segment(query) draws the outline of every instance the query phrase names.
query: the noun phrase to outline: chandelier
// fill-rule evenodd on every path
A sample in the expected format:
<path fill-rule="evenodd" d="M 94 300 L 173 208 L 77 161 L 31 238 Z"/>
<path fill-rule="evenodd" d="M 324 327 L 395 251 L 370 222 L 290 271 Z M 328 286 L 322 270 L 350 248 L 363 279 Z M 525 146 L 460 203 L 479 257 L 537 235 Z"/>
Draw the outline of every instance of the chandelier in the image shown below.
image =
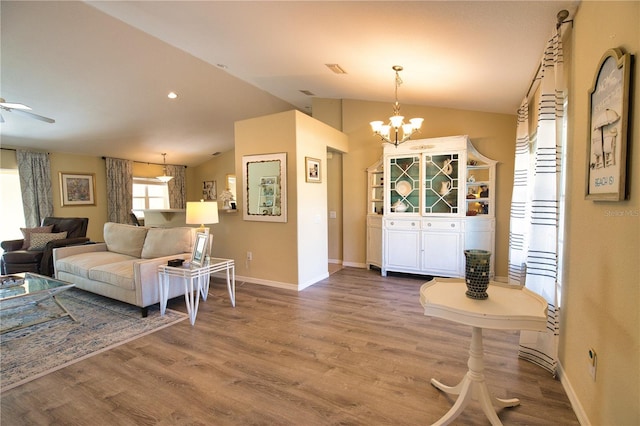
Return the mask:
<path fill-rule="evenodd" d="M 173 176 L 171 176 L 167 175 L 166 158 L 166 153 L 162 153 L 164 165 L 163 170 L 163 174 L 164 175 L 155 177 L 162 182 L 165 183 L 169 182 L 172 178 L 173 180 Z"/>
<path fill-rule="evenodd" d="M 395 103 L 393 107 L 393 116 L 389 118 L 389 124 L 386 124 L 382 121 L 375 121 L 369 122 L 375 135 L 380 136 L 383 142 L 395 145 L 397 148 L 398 144 L 408 141 L 412 135 L 419 130 L 423 122 L 423 118 L 411 118 L 408 123 L 404 123 L 404 117 L 400 115 L 400 106 L 398 100 L 398 88 L 402 83 L 399 72 L 403 70 L 402 66 L 396 65 L 391 68 L 396 72 L 395 83 Z M 390 134 L 393 128 L 393 135 Z"/>

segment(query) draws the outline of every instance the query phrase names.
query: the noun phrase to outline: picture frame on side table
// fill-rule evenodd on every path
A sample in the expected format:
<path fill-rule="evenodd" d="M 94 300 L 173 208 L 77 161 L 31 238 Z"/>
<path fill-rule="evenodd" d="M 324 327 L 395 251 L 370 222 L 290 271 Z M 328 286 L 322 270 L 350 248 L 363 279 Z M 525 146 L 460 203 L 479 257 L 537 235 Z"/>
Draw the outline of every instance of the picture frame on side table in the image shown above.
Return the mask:
<path fill-rule="evenodd" d="M 59 172 L 61 204 L 63 207 L 70 206 L 96 206 L 95 191 L 95 173 L 83 173 Z"/>
<path fill-rule="evenodd" d="M 587 174 L 586 191 L 585 198 L 596 201 L 620 201 L 626 199 L 626 171 L 628 135 L 629 100 L 631 55 L 616 48 L 607 50 L 599 63 L 589 95 L 589 114 Z"/>
<path fill-rule="evenodd" d="M 321 183 L 321 160 L 314 158 L 309 157 L 305 157 L 305 174 L 306 182 Z"/>
<path fill-rule="evenodd" d="M 191 259 L 191 265 L 194 267 L 201 267 L 205 264 L 205 260 L 207 253 L 209 234 L 197 232 L 196 235 L 195 242 Z"/>

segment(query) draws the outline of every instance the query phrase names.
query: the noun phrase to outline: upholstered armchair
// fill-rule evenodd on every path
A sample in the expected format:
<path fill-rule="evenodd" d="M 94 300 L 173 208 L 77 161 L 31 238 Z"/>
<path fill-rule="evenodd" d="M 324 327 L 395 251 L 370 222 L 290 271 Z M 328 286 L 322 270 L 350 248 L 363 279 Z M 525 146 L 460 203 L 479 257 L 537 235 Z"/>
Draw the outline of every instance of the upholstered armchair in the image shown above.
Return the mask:
<path fill-rule="evenodd" d="M 10 274 L 22 272 L 32 272 L 53 277 L 54 270 L 53 263 L 53 249 L 70 245 L 84 244 L 90 240 L 86 236 L 88 224 L 88 218 L 72 218 L 48 217 L 43 219 L 41 228 L 22 229 L 25 239 L 2 241 L 0 245 L 4 251 L 0 263 L 2 274 Z"/>

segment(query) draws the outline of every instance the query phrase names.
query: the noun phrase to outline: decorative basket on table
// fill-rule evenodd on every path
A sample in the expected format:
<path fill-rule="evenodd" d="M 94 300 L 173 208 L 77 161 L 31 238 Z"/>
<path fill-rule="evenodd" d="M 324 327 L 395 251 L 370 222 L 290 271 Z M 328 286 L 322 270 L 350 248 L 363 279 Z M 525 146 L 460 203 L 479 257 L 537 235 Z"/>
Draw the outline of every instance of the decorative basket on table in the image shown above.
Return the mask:
<path fill-rule="evenodd" d="M 483 300 L 488 298 L 487 288 L 489 284 L 490 270 L 490 260 L 491 252 L 483 250 L 465 250 L 464 252 L 466 261 L 465 272 L 465 280 L 467 288 L 466 295 L 468 297 L 479 300 Z"/>

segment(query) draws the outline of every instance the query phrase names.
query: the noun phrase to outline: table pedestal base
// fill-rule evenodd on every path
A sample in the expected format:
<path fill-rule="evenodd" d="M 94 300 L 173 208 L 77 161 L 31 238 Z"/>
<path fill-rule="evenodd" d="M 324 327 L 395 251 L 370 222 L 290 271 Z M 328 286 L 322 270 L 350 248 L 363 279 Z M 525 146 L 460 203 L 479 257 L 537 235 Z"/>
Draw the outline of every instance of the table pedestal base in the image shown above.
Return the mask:
<path fill-rule="evenodd" d="M 477 327 L 473 327 L 472 332 L 472 338 L 470 347 L 468 365 L 469 369 L 461 382 L 454 386 L 447 386 L 434 379 L 430 380 L 433 386 L 446 393 L 455 395 L 459 395 L 455 403 L 445 415 L 432 425 L 446 425 L 453 421 L 464 409 L 471 400 L 477 400 L 480 404 L 483 411 L 490 421 L 492 425 L 502 425 L 495 411 L 494 406 L 501 408 L 517 406 L 521 403 L 517 398 L 509 399 L 501 399 L 491 396 L 488 390 L 485 380 L 484 373 L 482 334 L 482 329 Z"/>

